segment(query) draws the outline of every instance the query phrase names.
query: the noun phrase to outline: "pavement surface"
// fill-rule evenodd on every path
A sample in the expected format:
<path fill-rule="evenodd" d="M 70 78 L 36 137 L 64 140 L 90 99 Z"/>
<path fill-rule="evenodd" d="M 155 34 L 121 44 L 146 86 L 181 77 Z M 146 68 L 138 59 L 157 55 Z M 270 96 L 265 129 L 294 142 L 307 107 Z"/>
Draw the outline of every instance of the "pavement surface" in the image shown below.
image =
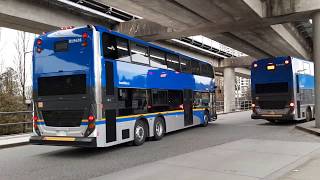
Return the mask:
<path fill-rule="evenodd" d="M 8 148 L 0 150 L 0 180 L 19 179 L 39 179 L 43 180 L 50 179 L 118 179 L 126 173 L 126 179 L 136 179 L 164 177 L 160 179 L 195 179 L 199 177 L 203 179 L 250 179 L 289 178 L 286 172 L 293 172 L 294 168 L 298 167 L 310 161 L 313 154 L 319 150 L 320 138 L 311 134 L 296 129 L 293 123 L 271 124 L 262 120 L 250 120 L 250 111 L 230 114 L 220 115 L 217 121 L 206 127 L 195 127 L 168 134 L 160 141 L 148 141 L 144 145 L 136 147 L 124 145 L 99 149 L 45 146 L 30 145 Z"/>

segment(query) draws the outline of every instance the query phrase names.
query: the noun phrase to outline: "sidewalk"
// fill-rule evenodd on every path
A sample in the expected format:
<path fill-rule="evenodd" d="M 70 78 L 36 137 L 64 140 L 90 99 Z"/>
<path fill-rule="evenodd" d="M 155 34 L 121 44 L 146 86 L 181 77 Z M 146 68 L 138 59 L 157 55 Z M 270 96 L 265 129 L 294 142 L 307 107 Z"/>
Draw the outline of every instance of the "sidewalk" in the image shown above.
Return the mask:
<path fill-rule="evenodd" d="M 315 128 L 315 121 L 308 121 L 310 122 L 306 122 L 299 124 L 296 125 L 296 128 L 302 130 L 306 132 L 320 136 L 320 128 Z"/>
<path fill-rule="evenodd" d="M 160 180 L 164 179 L 169 180 L 201 179 L 208 180 L 216 179 L 239 180 L 275 179 L 280 177 L 287 178 L 286 180 L 290 180 L 291 176 L 283 177 L 288 171 L 305 162 L 305 159 L 310 158 L 314 151 L 320 151 L 320 143 L 296 142 L 272 140 L 250 139 L 244 139 L 185 154 L 127 169 L 99 177 L 93 179 L 98 180 L 110 179 L 117 180 L 125 179 L 130 180 L 149 180 L 147 179 Z M 316 171 L 316 166 L 320 164 L 320 161 L 311 164 L 313 168 L 308 168 Z M 315 178 L 320 176 L 311 176 Z M 307 178 L 301 178 L 304 180 Z"/>
<path fill-rule="evenodd" d="M 293 169 L 285 175 L 282 177 L 278 179 L 280 180 L 319 180 L 320 178 L 319 172 L 320 164 L 320 152 L 317 153 L 317 154 L 313 156 L 307 161 L 303 164 Z"/>
<path fill-rule="evenodd" d="M 30 133 L 25 133 L 27 134 L 20 134 L 4 136 L 0 136 L 0 149 L 3 148 L 12 147 L 21 145 L 28 144 L 30 136 Z"/>

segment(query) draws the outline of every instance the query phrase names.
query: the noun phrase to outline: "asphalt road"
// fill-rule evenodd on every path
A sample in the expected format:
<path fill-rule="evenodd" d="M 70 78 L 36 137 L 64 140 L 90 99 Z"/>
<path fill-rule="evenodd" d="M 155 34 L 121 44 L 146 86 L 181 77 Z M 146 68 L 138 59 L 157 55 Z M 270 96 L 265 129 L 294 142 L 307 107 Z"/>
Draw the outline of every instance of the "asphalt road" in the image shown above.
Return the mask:
<path fill-rule="evenodd" d="M 144 145 L 137 147 L 121 145 L 109 148 L 96 149 L 65 147 L 43 146 L 29 145 L 4 149 L 0 150 L 0 180 L 15 179 L 39 179 L 43 180 L 50 179 L 75 179 L 79 180 L 93 178 L 139 165 L 156 161 L 182 154 L 246 138 L 256 139 L 277 140 L 293 141 L 316 142 L 320 142 L 319 138 L 301 131 L 294 128 L 295 124 L 291 123 L 271 124 L 263 120 L 250 120 L 250 112 L 242 112 L 223 115 L 219 116 L 217 121 L 211 124 L 207 127 L 199 127 L 191 128 L 168 134 L 160 141 L 147 141 Z"/>

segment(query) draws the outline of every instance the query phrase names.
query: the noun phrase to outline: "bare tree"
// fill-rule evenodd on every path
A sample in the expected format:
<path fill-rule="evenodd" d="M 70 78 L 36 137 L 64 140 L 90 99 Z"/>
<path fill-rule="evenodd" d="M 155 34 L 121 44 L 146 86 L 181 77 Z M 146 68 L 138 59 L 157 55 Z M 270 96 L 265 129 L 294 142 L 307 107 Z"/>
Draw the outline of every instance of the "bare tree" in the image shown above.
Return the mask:
<path fill-rule="evenodd" d="M 16 41 L 14 42 L 15 50 L 16 48 L 16 53 L 14 57 L 14 61 L 16 65 L 16 69 L 18 76 L 18 80 L 20 88 L 23 101 L 23 103 L 26 99 L 26 54 L 30 52 L 31 47 L 29 47 L 30 43 L 30 35 L 27 34 L 29 33 L 18 31 L 17 34 Z"/>

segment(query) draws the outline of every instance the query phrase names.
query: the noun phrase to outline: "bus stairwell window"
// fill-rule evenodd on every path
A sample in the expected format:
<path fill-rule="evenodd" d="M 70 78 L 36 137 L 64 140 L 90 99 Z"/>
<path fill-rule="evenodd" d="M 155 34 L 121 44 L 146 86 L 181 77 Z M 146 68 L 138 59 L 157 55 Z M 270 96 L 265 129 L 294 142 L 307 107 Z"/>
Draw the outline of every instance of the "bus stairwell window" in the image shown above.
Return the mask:
<path fill-rule="evenodd" d="M 55 43 L 54 46 L 54 51 L 57 52 L 61 52 L 69 50 L 68 49 L 68 41 L 67 40 L 65 41 L 60 41 Z"/>

